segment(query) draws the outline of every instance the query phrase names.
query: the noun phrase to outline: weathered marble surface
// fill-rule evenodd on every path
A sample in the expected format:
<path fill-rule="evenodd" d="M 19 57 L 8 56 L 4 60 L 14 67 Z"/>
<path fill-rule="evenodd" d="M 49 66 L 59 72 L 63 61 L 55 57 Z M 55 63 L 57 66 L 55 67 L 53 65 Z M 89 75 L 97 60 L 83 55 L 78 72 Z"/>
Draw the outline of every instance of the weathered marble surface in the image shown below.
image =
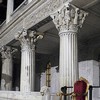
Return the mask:
<path fill-rule="evenodd" d="M 35 25 L 39 22 L 46 18 L 58 8 L 60 7 L 62 0 L 35 0 L 35 1 L 33 0 L 32 3 L 28 4 L 24 10 L 23 8 L 23 11 L 17 16 L 13 18 L 15 19 L 11 18 L 13 19 L 6 25 L 3 26 L 5 27 L 1 27 L 0 30 L 0 42 L 3 46 L 4 45 L 13 40 L 14 39 L 14 35 L 19 31 L 21 31 L 24 26 L 27 30 L 28 29 Z"/>
<path fill-rule="evenodd" d="M 41 96 L 40 92 L 26 92 L 25 94 L 25 92 L 11 91 L 0 91 L 0 100 L 42 100 L 42 96 Z"/>

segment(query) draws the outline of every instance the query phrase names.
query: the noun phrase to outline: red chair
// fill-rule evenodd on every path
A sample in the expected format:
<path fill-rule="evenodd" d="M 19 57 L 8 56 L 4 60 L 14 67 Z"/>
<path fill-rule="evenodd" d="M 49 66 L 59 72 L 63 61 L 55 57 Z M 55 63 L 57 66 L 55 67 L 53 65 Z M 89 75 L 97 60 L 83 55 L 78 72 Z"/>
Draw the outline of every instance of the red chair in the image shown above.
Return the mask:
<path fill-rule="evenodd" d="M 85 78 L 81 77 L 78 81 L 75 82 L 74 87 L 74 93 L 73 91 L 72 96 L 73 100 L 88 100 L 88 93 L 89 87 L 89 83 Z"/>
<path fill-rule="evenodd" d="M 70 96 L 71 95 L 72 96 L 72 100 L 88 100 L 88 93 L 89 87 L 89 83 L 85 78 L 81 77 L 80 78 L 80 79 L 74 83 L 74 91 L 72 93 L 68 93 L 66 94 L 62 93 L 62 92 L 57 94 L 59 97 L 60 95 L 60 100 L 62 100 L 62 96 Z"/>

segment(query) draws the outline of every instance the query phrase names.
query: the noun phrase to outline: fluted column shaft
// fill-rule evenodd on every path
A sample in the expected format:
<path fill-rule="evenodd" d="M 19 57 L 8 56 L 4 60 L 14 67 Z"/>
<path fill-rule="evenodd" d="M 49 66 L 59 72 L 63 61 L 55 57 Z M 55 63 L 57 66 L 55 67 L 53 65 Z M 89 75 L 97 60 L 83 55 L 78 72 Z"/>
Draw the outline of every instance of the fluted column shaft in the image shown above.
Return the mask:
<path fill-rule="evenodd" d="M 85 11 L 81 10 L 73 5 L 69 3 L 67 3 L 63 5 L 58 11 L 51 15 L 51 16 L 53 19 L 53 21 L 55 25 L 59 32 L 60 40 L 60 55 L 59 53 L 60 57 L 59 63 L 60 81 L 60 87 L 67 86 L 73 86 L 75 81 L 78 79 L 78 66 L 77 62 L 78 64 L 77 57 L 77 33 L 79 28 L 81 28 L 87 14 Z"/>
<path fill-rule="evenodd" d="M 1 52 L 2 56 L 2 70 L 1 83 L 1 90 L 11 90 L 12 88 L 12 59 L 11 48 L 9 47 L 4 47 L 6 48 L 2 48 Z"/>
<path fill-rule="evenodd" d="M 34 85 L 35 71 L 35 56 L 34 49 L 31 48 L 31 45 L 27 44 L 25 44 L 21 46 L 21 53 L 22 51 L 21 56 L 21 75 L 20 90 L 22 91 L 26 91 L 27 92 L 35 90 L 34 89 Z"/>
<path fill-rule="evenodd" d="M 20 90 L 26 92 L 34 91 L 35 71 L 35 41 L 36 43 L 38 39 L 42 39 L 43 37 L 38 31 L 38 33 L 34 31 L 27 31 L 27 30 L 23 28 L 21 32 L 20 30 L 15 36 L 16 39 L 20 41 L 21 45 L 21 77 L 20 86 Z"/>
<path fill-rule="evenodd" d="M 24 92 L 29 92 L 34 90 L 34 85 L 35 71 L 35 46 L 33 42 L 34 33 L 32 32 L 28 33 L 26 29 L 22 29 L 22 31 L 20 31 L 16 34 L 15 38 L 20 41 L 21 45 L 21 75 L 20 86 L 20 90 Z"/>
<path fill-rule="evenodd" d="M 73 86 L 73 84 L 78 78 L 78 71 L 77 56 L 77 34 L 73 31 L 65 30 L 67 31 L 64 31 L 60 33 L 59 32 L 60 40 L 60 59 L 59 66 L 61 66 L 59 72 L 60 70 L 60 86 L 62 87 L 67 85 L 68 86 Z"/>

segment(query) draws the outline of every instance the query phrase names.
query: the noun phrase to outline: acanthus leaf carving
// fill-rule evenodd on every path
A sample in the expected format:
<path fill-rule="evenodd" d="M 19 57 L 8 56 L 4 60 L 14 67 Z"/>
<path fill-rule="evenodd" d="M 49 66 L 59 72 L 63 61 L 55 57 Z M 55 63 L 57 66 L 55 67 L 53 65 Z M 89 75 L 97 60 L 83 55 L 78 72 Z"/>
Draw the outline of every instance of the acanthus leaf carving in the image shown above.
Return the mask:
<path fill-rule="evenodd" d="M 43 37 L 43 33 L 34 31 L 29 31 L 31 30 L 27 31 L 24 27 L 21 32 L 20 30 L 15 36 L 15 39 L 20 41 L 21 45 L 22 48 L 27 49 L 34 49 L 35 47 L 35 41 L 36 43 L 38 39 L 42 39 Z"/>
<path fill-rule="evenodd" d="M 12 54 L 17 51 L 17 49 L 9 46 L 4 45 L 4 47 L 3 45 L 0 49 L 0 51 L 2 55 L 2 59 L 11 59 L 12 58 Z"/>
<path fill-rule="evenodd" d="M 77 31 L 79 27 L 81 28 L 86 16 L 89 14 L 85 12 L 86 11 L 81 10 L 75 6 L 69 3 L 65 3 L 67 4 L 63 4 L 65 5 L 63 6 L 59 9 L 58 10 L 58 11 L 52 14 L 51 15 L 51 16 L 56 27 L 59 31 L 68 30 L 73 30 Z"/>

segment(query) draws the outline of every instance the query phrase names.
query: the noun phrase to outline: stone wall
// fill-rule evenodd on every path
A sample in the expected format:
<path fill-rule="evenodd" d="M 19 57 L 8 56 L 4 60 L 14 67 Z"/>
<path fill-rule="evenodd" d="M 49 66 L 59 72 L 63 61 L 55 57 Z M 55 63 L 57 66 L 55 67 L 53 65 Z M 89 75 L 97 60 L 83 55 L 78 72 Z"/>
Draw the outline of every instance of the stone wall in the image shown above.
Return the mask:
<path fill-rule="evenodd" d="M 89 81 L 90 85 L 95 86 L 99 86 L 100 82 L 100 75 L 99 77 L 100 68 L 99 70 L 100 65 L 99 67 L 99 62 L 98 62 L 94 60 L 86 60 L 88 61 L 83 61 L 79 62 L 79 77 L 81 77 L 81 76 L 85 78 Z M 93 99 L 94 100 L 100 100 L 100 88 L 94 88 L 93 91 L 93 95 L 92 93 Z"/>

